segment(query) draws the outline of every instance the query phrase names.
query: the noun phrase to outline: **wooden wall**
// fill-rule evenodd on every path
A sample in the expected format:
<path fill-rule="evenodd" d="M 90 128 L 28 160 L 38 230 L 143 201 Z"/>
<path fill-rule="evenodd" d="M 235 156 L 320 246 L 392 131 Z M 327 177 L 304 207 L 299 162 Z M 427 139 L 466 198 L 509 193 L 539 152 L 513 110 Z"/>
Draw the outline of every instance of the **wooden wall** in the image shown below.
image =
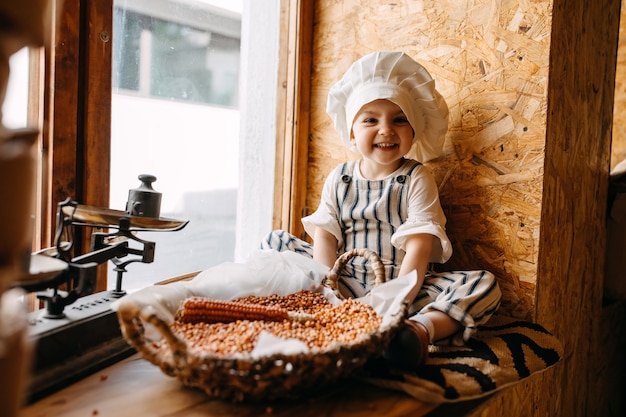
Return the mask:
<path fill-rule="evenodd" d="M 603 306 L 602 294 L 606 240 L 606 212 L 618 34 L 621 0 L 601 0 L 592 3 L 582 0 L 554 0 L 548 93 L 548 111 L 546 129 L 546 143 L 536 299 L 536 319 L 554 332 L 564 343 L 565 359 L 554 371 L 553 378 L 543 385 L 535 385 L 532 398 L 539 403 L 544 401 L 546 389 L 553 384 L 561 389 L 550 399 L 559 405 L 559 416 L 624 415 L 624 374 L 615 381 L 609 377 L 613 370 L 624 369 L 625 360 L 622 352 L 613 348 L 622 343 L 626 323 L 623 305 Z M 621 313 L 622 319 L 616 321 L 617 314 L 610 319 L 613 308 Z M 621 410 L 614 407 L 614 399 L 621 400 Z"/>
<path fill-rule="evenodd" d="M 620 21 L 618 49 L 616 75 L 615 100 L 612 143 L 611 164 L 611 169 L 620 162 L 626 159 L 626 8 L 625 6 L 626 0 L 622 0 L 621 16 Z"/>
<path fill-rule="evenodd" d="M 420 61 L 431 72 L 452 113 L 444 156 L 428 164 L 437 178 L 455 252 L 447 267 L 468 269 L 478 267 L 496 272 L 505 295 L 502 312 L 540 322 L 564 342 L 565 358 L 559 365 L 516 386 L 484 403 L 472 415 L 618 416 L 624 411 L 624 382 L 623 333 L 626 329 L 626 309 L 622 302 L 603 306 L 602 286 L 606 238 L 605 215 L 611 152 L 611 139 L 620 0 L 532 0 L 432 0 L 412 1 L 319 0 L 315 3 L 306 204 L 309 212 L 316 209 L 325 175 L 338 163 L 354 156 L 343 148 L 324 110 L 328 88 L 358 57 L 377 49 L 403 50 Z"/>

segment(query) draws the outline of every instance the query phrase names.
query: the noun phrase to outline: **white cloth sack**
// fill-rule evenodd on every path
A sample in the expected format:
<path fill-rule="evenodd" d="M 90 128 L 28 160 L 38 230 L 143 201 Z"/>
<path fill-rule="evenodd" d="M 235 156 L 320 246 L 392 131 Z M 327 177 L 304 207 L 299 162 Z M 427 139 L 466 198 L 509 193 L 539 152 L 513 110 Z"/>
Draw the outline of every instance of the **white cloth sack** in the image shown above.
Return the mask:
<path fill-rule="evenodd" d="M 321 291 L 332 304 L 342 303 L 329 288 L 322 286 L 322 281 L 330 268 L 309 258 L 290 251 L 280 252 L 273 250 L 258 250 L 242 263 L 226 262 L 203 271 L 191 280 L 147 287 L 124 297 L 112 305 L 113 310 L 117 310 L 123 303 L 131 303 L 150 309 L 154 309 L 158 317 L 166 323 L 172 323 L 176 312 L 185 299 L 194 296 L 208 297 L 216 299 L 228 300 L 249 295 L 263 296 L 272 294 L 285 295 L 304 290 Z M 383 316 L 381 330 L 386 328 L 405 300 L 411 301 L 416 295 L 417 273 L 413 272 L 378 286 L 359 300 L 371 305 L 378 314 Z M 299 341 L 280 339 L 263 335 L 251 355 L 257 357 L 285 351 L 294 352 L 307 351 L 306 346 Z"/>

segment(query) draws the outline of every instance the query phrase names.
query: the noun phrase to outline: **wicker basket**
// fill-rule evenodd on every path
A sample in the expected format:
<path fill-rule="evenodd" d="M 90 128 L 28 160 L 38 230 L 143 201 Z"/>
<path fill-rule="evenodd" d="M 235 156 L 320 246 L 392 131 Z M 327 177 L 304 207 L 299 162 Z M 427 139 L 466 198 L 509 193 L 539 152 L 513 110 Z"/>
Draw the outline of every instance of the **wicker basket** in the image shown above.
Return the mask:
<path fill-rule="evenodd" d="M 125 302 L 117 311 L 124 337 L 144 358 L 160 368 L 164 373 L 180 380 L 184 385 L 202 389 L 211 397 L 230 400 L 235 402 L 267 400 L 299 397 L 317 390 L 327 384 L 349 376 L 369 359 L 380 354 L 387 346 L 396 329 L 401 325 L 406 314 L 407 305 L 403 304 L 398 314 L 394 315 L 388 325 L 351 344 L 337 344 L 323 352 L 290 354 L 274 354 L 260 358 L 240 358 L 226 359 L 207 354 L 197 354 L 188 348 L 186 341 L 174 334 L 167 323 L 158 316 L 153 307 Z M 358 249 L 346 253 L 339 258 L 325 280 L 327 285 L 337 291 L 338 273 L 352 256 L 364 256 L 370 260 L 378 283 L 385 282 L 384 269 L 375 252 L 363 249 Z M 150 323 L 160 332 L 167 344 L 169 351 L 158 349 L 145 336 L 144 323 Z"/>

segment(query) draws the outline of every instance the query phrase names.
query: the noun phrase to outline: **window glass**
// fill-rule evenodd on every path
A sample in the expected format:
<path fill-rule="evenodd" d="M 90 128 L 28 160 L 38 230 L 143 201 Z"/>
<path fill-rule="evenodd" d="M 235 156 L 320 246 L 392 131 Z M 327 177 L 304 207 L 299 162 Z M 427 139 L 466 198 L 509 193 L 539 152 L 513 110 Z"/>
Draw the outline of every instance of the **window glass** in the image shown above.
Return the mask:
<path fill-rule="evenodd" d="M 185 6 L 186 10 L 198 9 L 208 18 L 201 25 L 195 26 L 195 19 L 185 19 L 182 12 L 175 21 L 157 17 L 158 5 L 146 7 L 140 12 L 118 6 L 114 10 L 114 30 L 118 34 L 114 42 L 114 56 L 116 69 L 113 73 L 113 87 L 118 91 L 133 92 L 145 97 L 169 99 L 232 107 L 236 107 L 237 103 L 239 55 L 240 49 L 240 19 L 225 15 L 218 10 L 204 9 L 200 6 L 204 3 L 199 1 L 196 7 Z"/>
<path fill-rule="evenodd" d="M 139 174 L 150 174 L 158 177 L 152 187 L 161 194 L 161 217 L 190 221 L 184 229 L 173 232 L 138 232 L 136 237 L 156 243 L 154 263 L 129 263 L 123 276 L 123 288 L 128 291 L 165 279 L 204 269 L 234 258 L 238 174 L 239 130 L 238 87 L 240 61 L 241 0 L 218 3 L 206 0 L 115 0 L 113 71 L 110 208 L 124 210 L 130 189 L 139 187 Z M 116 274 L 110 262 L 109 288 L 115 287 Z"/>
<path fill-rule="evenodd" d="M 10 56 L 9 60 L 10 70 L 10 74 L 5 99 L 2 106 L 2 124 L 6 127 L 14 129 L 27 127 L 28 103 L 29 52 L 28 48 L 23 48 Z"/>

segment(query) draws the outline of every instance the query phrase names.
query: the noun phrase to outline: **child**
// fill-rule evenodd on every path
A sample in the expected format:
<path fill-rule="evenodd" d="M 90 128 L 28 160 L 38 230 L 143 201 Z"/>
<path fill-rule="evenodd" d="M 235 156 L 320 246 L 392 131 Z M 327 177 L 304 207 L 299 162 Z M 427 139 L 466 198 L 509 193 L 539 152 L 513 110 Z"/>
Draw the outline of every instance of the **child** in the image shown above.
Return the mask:
<path fill-rule="evenodd" d="M 422 163 L 440 155 L 448 125 L 448 110 L 445 101 L 435 89 L 434 81 L 425 68 L 402 52 L 382 52 L 370 53 L 354 63 L 339 82 L 331 87 L 328 98 L 327 110 L 344 144 L 360 155 L 361 159 L 341 164 L 326 178 L 319 207 L 313 214 L 302 219 L 306 232 L 314 239 L 311 245 L 283 231 L 273 231 L 262 244 L 264 249 L 295 250 L 332 268 L 339 255 L 354 248 L 366 248 L 376 251 L 384 264 L 387 279 L 394 279 L 416 269 L 420 290 L 410 309 L 410 317 L 383 355 L 393 365 L 413 370 L 426 359 L 429 344 L 435 342 L 464 343 L 475 331 L 477 326 L 487 321 L 500 304 L 501 292 L 493 275 L 486 271 L 472 271 L 437 273 L 429 271 L 429 264 L 446 262 L 451 256 L 452 248 L 445 231 L 446 219 L 440 204 L 437 186 L 432 175 Z M 373 271 L 368 270 L 365 259 L 354 257 L 344 267 L 340 283 L 342 293 L 356 298 L 365 295 L 374 283 Z"/>

